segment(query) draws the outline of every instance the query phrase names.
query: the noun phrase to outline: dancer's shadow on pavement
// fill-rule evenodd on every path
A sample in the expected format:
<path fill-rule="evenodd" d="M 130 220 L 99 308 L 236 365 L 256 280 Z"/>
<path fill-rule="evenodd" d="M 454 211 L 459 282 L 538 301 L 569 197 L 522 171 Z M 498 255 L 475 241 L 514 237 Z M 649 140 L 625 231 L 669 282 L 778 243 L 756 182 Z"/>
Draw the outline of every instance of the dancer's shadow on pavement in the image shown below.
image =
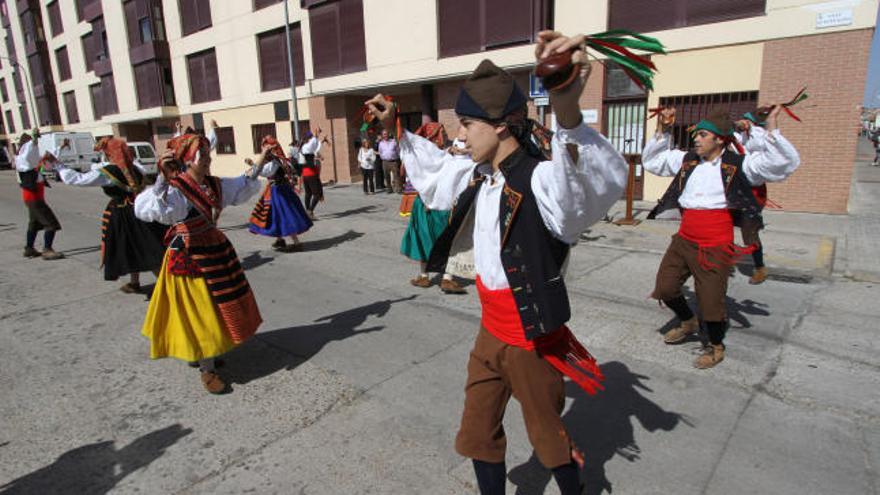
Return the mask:
<path fill-rule="evenodd" d="M 303 242 L 303 252 L 318 251 L 332 248 L 342 243 L 352 241 L 364 236 L 364 233 L 351 230 L 339 235 L 327 238 L 314 240 L 307 240 Z"/>
<path fill-rule="evenodd" d="M 240 259 L 240 263 L 243 270 L 247 271 L 252 270 L 256 268 L 265 264 L 269 263 L 275 259 L 274 257 L 269 257 L 263 256 L 260 251 L 255 251 Z"/>
<path fill-rule="evenodd" d="M 730 328 L 752 328 L 752 323 L 747 316 L 770 316 L 771 314 L 767 304 L 748 299 L 740 301 L 725 295 L 726 301 L 727 314 Z M 689 287 L 685 286 L 682 291 L 692 310 L 695 314 L 699 315 L 699 308 L 695 294 Z M 673 316 L 668 322 L 661 327 L 657 329 L 657 333 L 664 334 L 680 325 L 678 319 Z M 702 340 L 705 344 L 707 340 L 705 329 L 701 328 L 700 335 L 691 335 L 685 342 Z"/>
<path fill-rule="evenodd" d="M 587 495 L 598 495 L 605 492 L 612 493 L 612 482 L 607 478 L 605 465 L 617 455 L 630 462 L 638 462 L 642 450 L 635 440 L 633 418 L 648 432 L 671 431 L 681 423 L 693 427 L 693 422 L 683 415 L 665 410 L 642 394 L 654 392 L 645 383 L 649 377 L 631 372 L 625 364 L 614 361 L 603 364 L 601 368 L 606 378 L 604 382 L 605 389 L 590 397 L 573 382 L 566 382 L 566 395 L 575 399 L 563 417 L 566 427 L 575 444 L 584 452 L 585 466 L 581 474 Z M 527 462 L 514 468 L 509 474 L 509 480 L 517 486 L 516 495 L 532 495 L 543 494 L 548 483 L 554 483 L 551 472 L 542 466 L 534 454 Z"/>
<path fill-rule="evenodd" d="M 65 249 L 59 252 L 67 257 L 69 257 L 97 252 L 101 250 L 100 244 L 95 246 L 90 246 L 86 247 Z"/>
<path fill-rule="evenodd" d="M 281 370 L 293 370 L 319 352 L 330 342 L 343 340 L 355 336 L 379 331 L 386 328 L 382 325 L 363 327 L 369 317 L 383 318 L 388 312 L 393 304 L 414 299 L 415 295 L 404 298 L 380 301 L 320 318 L 309 324 L 259 333 L 253 338 L 233 350 L 224 357 L 225 364 L 224 373 L 231 383 L 243 384 L 272 374 Z"/>
<path fill-rule="evenodd" d="M 51 464 L 0 486 L 0 492 L 8 495 L 17 494 L 36 494 L 47 495 L 60 494 L 95 495 L 108 493 L 121 481 L 130 474 L 147 466 L 163 455 L 168 448 L 194 430 L 175 424 L 146 434 L 118 450 L 113 441 L 101 441 L 76 448 L 62 454 Z"/>
<path fill-rule="evenodd" d="M 343 218 L 354 215 L 361 214 L 371 213 L 379 211 L 381 208 L 376 205 L 370 205 L 324 215 L 321 215 L 321 219 L 338 219 Z"/>

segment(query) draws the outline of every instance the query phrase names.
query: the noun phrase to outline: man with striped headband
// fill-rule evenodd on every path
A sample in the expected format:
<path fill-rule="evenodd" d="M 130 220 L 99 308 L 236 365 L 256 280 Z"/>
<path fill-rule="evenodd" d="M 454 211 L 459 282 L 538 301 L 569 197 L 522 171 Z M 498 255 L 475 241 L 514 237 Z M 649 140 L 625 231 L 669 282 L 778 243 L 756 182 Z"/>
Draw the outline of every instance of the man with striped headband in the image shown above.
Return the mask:
<path fill-rule="evenodd" d="M 648 172 L 661 176 L 674 177 L 668 189 L 648 218 L 672 208 L 681 208 L 682 218 L 679 231 L 673 238 L 660 264 L 652 296 L 673 310 L 681 324 L 663 336 L 667 344 L 681 344 L 700 327 L 698 318 L 690 308 L 682 293 L 682 285 L 692 275 L 695 280 L 694 286 L 702 319 L 707 331 L 709 344 L 693 364 L 698 369 L 712 368 L 724 359 L 725 351 L 724 339 L 727 327 L 725 300 L 730 269 L 739 256 L 750 253 L 754 247 L 743 248 L 735 245 L 733 236 L 734 216 L 742 221 L 760 221 L 759 207 L 751 189 L 751 184 L 767 181 L 779 181 L 792 174 L 800 162 L 797 150 L 779 133 L 777 120 L 781 107 L 776 105 L 769 115 L 765 150 L 743 155 L 729 149 L 736 144 L 733 124 L 726 112 L 718 111 L 696 124 L 694 131 L 694 151 L 671 150 L 672 140 L 668 128 L 674 117 L 674 109 L 664 109 L 659 120 L 659 131 L 646 145 L 642 154 L 643 166 Z"/>
<path fill-rule="evenodd" d="M 228 390 L 228 386 L 215 370 L 215 358 L 227 352 L 253 335 L 262 321 L 258 306 L 233 246 L 217 226 L 217 220 L 223 208 L 248 201 L 260 188 L 258 174 L 268 159 L 269 146 L 265 144 L 254 166 L 246 173 L 234 178 L 220 178 L 210 174 L 210 144 L 207 138 L 194 134 L 184 134 L 169 141 L 168 150 L 159 160 L 160 173 L 154 186 L 143 191 L 135 200 L 135 214 L 139 219 L 149 222 L 155 221 L 170 226 L 166 239 L 168 246 L 141 332 L 151 340 L 151 358 L 174 357 L 190 363 L 198 362 L 204 387 L 209 393 L 220 394 Z"/>
<path fill-rule="evenodd" d="M 411 181 L 428 209 L 451 210 L 448 227 L 435 242 L 428 261 L 428 271 L 442 272 L 451 256 L 472 249 L 482 317 L 467 369 L 464 410 L 455 445 L 460 454 L 472 459 L 478 485 L 483 495 L 504 493 L 506 438 L 501 420 L 511 395 L 520 402 L 528 435 L 540 462 L 551 471 L 563 495 L 580 493 L 579 467 L 584 459 L 571 440 L 560 417 L 564 402 L 563 374 L 592 394 L 603 379 L 595 360 L 577 340 L 566 324 L 571 314 L 562 268 L 571 246 L 590 225 L 602 218 L 621 194 L 628 174 L 625 160 L 606 139 L 583 123 L 578 101 L 586 81 L 577 76 L 549 93 L 560 130 L 550 140 L 552 155 L 533 141 L 534 122 L 526 118 L 527 99 L 510 74 L 485 59 L 463 85 L 455 107 L 461 125 L 466 128 L 465 146 L 471 155 L 453 156 L 427 140 L 406 131 L 399 137 L 400 153 Z M 545 30 L 539 33 L 535 59 L 543 60 L 552 54 L 566 56 L 576 75 L 590 66 L 581 47 L 583 36 L 569 37 Z M 394 106 L 380 94 L 366 103 L 388 132 L 394 132 Z"/>

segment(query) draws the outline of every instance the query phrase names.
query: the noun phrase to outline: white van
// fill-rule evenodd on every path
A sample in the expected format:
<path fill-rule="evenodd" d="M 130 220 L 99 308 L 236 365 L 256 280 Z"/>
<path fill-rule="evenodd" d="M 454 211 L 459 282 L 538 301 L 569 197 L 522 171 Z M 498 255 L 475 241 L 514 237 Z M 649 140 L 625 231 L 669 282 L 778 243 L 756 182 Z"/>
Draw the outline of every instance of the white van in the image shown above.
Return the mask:
<path fill-rule="evenodd" d="M 58 159 L 68 167 L 83 172 L 90 171 L 93 163 L 99 159 L 99 153 L 94 151 L 95 140 L 91 133 L 85 132 L 50 132 L 40 135 L 38 142 L 38 149 L 41 157 L 47 152 L 59 153 Z M 71 147 L 61 149 L 62 144 L 66 138 L 69 142 Z"/>
<path fill-rule="evenodd" d="M 157 158 L 155 150 L 151 144 L 147 142 L 128 142 L 128 145 L 132 152 L 134 159 L 138 160 L 144 168 L 148 175 L 155 175 L 158 173 Z"/>

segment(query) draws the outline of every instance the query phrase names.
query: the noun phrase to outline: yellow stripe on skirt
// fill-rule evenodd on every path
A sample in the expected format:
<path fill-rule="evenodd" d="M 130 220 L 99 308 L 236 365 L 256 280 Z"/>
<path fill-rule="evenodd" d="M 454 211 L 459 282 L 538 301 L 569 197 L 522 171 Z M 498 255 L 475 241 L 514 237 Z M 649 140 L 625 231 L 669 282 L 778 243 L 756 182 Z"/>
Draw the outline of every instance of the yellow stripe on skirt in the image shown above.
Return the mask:
<path fill-rule="evenodd" d="M 212 300 L 204 277 L 168 274 L 167 267 L 170 250 L 167 250 L 150 302 L 147 314 L 142 329 L 142 334 L 151 340 L 151 359 L 172 357 L 191 362 L 224 354 L 235 346 L 224 326 L 217 309 Z"/>

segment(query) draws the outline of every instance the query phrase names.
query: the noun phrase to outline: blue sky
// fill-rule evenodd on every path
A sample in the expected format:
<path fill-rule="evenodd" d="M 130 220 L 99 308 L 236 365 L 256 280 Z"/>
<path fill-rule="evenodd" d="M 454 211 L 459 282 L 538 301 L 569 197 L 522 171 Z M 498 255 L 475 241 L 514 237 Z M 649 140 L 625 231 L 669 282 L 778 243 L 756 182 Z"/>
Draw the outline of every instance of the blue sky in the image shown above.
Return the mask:
<path fill-rule="evenodd" d="M 869 58 L 868 72 L 866 80 L 863 106 L 871 108 L 876 108 L 880 107 L 880 34 L 875 26 L 875 31 L 871 47 Z M 877 14 L 880 15 L 880 10 Z"/>

